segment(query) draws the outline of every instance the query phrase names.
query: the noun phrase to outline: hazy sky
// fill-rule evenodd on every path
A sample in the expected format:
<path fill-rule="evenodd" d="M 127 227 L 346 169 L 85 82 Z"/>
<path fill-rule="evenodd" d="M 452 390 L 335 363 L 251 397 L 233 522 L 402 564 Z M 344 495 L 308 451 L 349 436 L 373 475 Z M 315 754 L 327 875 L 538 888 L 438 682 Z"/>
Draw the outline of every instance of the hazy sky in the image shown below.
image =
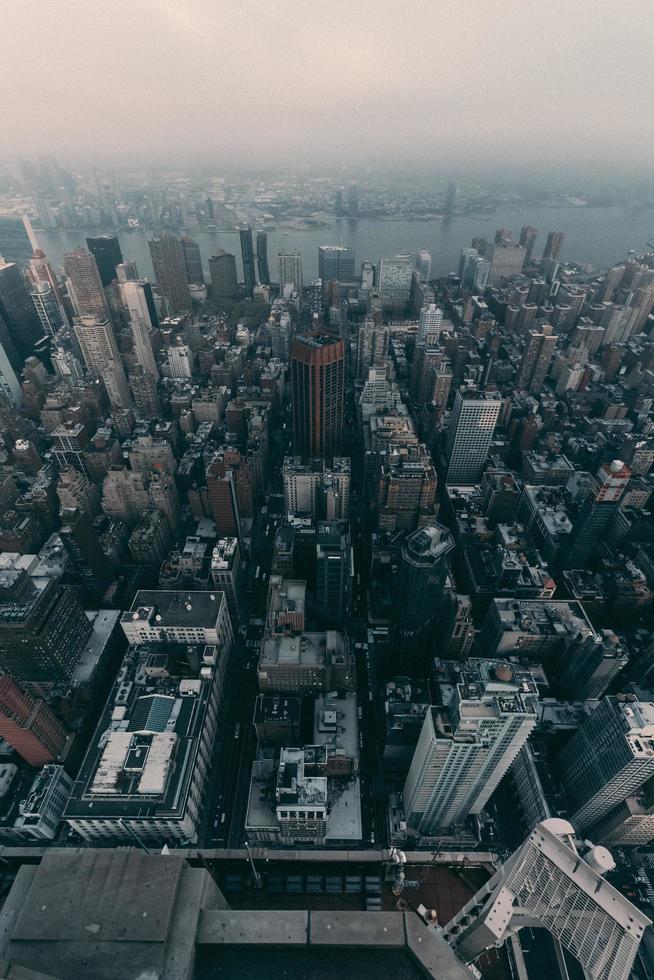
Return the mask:
<path fill-rule="evenodd" d="M 361 165 L 482 163 L 597 164 L 636 166 L 651 159 L 654 149 L 654 2 L 648 0 L 380 0 L 28 0 L 5 0 L 2 6 L 0 153 L 55 153 L 65 162 L 110 159 L 170 161 L 202 159 L 258 165 L 300 162 Z"/>

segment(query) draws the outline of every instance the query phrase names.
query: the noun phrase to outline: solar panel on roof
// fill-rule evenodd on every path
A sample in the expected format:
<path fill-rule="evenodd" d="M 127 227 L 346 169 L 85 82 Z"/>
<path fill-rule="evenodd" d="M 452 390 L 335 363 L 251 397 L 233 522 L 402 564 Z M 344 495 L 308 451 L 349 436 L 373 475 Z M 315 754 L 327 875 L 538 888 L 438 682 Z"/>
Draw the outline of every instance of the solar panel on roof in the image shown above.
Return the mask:
<path fill-rule="evenodd" d="M 141 731 L 164 732 L 172 711 L 175 699 L 173 697 L 154 694 L 138 698 L 134 707 L 128 728 L 129 731 Z"/>

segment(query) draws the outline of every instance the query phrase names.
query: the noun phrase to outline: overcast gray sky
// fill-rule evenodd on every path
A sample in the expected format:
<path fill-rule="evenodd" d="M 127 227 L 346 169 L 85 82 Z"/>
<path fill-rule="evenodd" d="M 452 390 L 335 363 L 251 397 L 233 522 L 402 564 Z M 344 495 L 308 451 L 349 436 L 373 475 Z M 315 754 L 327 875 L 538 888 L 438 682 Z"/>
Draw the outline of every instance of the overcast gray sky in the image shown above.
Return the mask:
<path fill-rule="evenodd" d="M 654 2 L 647 0 L 393 0 L 3 0 L 2 11 L 3 56 L 0 63 L 2 152 L 28 154 L 54 152 L 64 161 L 113 159 L 171 161 L 209 158 L 252 165 L 305 162 L 438 165 L 467 160 L 473 167 L 510 159 L 512 163 L 622 165 L 631 168 L 651 159 L 654 147 Z"/>

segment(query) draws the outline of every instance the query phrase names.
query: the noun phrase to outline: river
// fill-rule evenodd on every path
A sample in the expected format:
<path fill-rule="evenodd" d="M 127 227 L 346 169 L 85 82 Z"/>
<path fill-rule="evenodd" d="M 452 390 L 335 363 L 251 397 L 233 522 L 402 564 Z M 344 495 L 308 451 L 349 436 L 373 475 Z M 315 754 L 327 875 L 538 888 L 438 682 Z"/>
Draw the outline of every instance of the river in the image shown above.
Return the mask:
<path fill-rule="evenodd" d="M 299 250 L 302 254 L 305 283 L 318 275 L 318 246 L 324 244 L 340 244 L 353 246 L 357 267 L 364 258 L 374 261 L 405 251 L 415 253 L 424 246 L 432 255 L 432 275 L 440 276 L 456 269 L 461 248 L 469 246 L 472 237 L 480 235 L 492 240 L 495 230 L 500 227 L 512 229 L 516 240 L 523 225 L 532 225 L 540 229 L 534 252 L 540 255 L 548 230 L 562 230 L 566 235 L 561 258 L 603 268 L 623 260 L 631 248 L 641 253 L 654 238 L 654 209 L 635 210 L 616 207 L 566 207 L 534 210 L 499 210 L 493 214 L 473 217 L 454 217 L 448 221 L 434 220 L 423 221 L 328 218 L 332 227 L 299 231 L 268 231 L 269 266 L 273 280 L 277 279 L 277 254 L 280 249 Z M 35 234 L 55 268 L 61 264 L 64 252 L 84 244 L 85 234 L 114 233 L 110 228 L 91 231 L 39 230 Z M 118 233 L 124 259 L 136 261 L 140 275 L 149 277 L 153 275 L 148 243 L 151 232 L 134 231 Z M 209 256 L 219 247 L 236 254 L 241 277 L 240 245 L 237 232 L 210 232 L 191 229 L 188 235 L 199 243 L 207 276 Z"/>

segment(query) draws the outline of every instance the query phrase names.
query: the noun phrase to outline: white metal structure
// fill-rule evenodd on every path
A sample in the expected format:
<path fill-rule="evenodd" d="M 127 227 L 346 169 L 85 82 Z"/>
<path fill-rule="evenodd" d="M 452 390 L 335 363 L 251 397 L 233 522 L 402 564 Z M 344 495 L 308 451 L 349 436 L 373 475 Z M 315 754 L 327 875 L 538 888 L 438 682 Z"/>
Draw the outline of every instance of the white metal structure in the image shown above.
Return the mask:
<path fill-rule="evenodd" d="M 605 848 L 585 842 L 581 852 L 575 847 L 573 826 L 565 820 L 554 818 L 538 823 L 527 839 L 509 858 L 467 904 L 440 932 L 463 960 L 470 963 L 487 947 L 502 942 L 523 927 L 544 927 L 577 959 L 591 980 L 628 980 L 643 932 L 651 921 L 605 880 L 603 875 L 614 867 L 613 858 Z"/>

